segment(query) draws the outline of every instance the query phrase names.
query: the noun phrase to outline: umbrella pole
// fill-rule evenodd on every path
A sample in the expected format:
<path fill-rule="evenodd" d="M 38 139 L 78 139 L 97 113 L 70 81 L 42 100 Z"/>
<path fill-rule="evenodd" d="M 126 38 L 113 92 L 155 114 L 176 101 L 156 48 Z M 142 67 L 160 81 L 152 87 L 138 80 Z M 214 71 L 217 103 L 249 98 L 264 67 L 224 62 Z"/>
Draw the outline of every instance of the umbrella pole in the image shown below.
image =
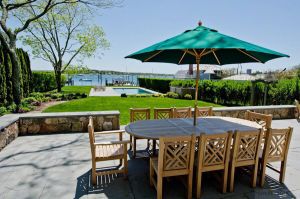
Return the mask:
<path fill-rule="evenodd" d="M 200 76 L 199 72 L 200 62 L 200 57 L 196 57 L 197 68 L 196 77 L 196 85 L 195 96 L 194 111 L 194 126 L 198 125 L 197 124 L 196 119 L 197 119 L 197 115 L 196 111 L 198 98 L 198 87 Z"/>

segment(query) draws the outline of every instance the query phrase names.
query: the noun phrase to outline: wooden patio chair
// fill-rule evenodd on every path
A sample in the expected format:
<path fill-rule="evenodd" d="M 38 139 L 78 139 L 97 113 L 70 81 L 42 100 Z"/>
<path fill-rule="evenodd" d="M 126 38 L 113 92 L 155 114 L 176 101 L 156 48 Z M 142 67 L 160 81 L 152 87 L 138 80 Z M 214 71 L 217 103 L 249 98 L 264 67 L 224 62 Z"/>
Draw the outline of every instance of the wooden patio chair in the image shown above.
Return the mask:
<path fill-rule="evenodd" d="M 176 118 L 191 118 L 192 116 L 191 107 L 181 107 L 177 108 L 174 108 L 173 111 L 173 117 Z"/>
<path fill-rule="evenodd" d="M 286 166 L 288 151 L 291 138 L 293 129 L 290 127 L 286 129 L 271 129 L 267 132 L 266 137 L 265 146 L 260 160 L 261 166 L 260 186 L 264 186 L 265 179 L 266 167 L 267 167 L 280 174 L 279 180 L 281 184 L 282 183 L 284 182 Z M 281 165 L 280 170 L 275 169 L 271 164 L 268 164 L 272 162 L 281 162 Z"/>
<path fill-rule="evenodd" d="M 92 161 L 92 182 L 95 186 L 97 180 L 96 179 L 97 176 L 112 174 L 119 173 L 123 173 L 125 178 L 127 177 L 128 170 L 127 157 L 127 144 L 130 144 L 129 139 L 128 141 L 122 140 L 122 134 L 125 132 L 122 130 L 106 131 L 98 132 L 94 132 L 93 118 L 89 116 L 89 121 L 88 128 L 90 144 L 91 149 Z M 120 161 L 120 166 L 122 166 L 124 159 L 124 164 L 122 169 L 114 169 L 107 171 L 96 171 L 96 164 L 97 162 L 113 160 L 117 160 L 118 158 Z M 103 136 L 109 134 L 117 134 L 119 137 L 119 141 L 101 142 L 95 142 L 95 135 Z"/>
<path fill-rule="evenodd" d="M 166 119 L 173 118 L 173 109 L 171 108 L 154 108 L 154 119 Z"/>
<path fill-rule="evenodd" d="M 263 130 L 265 131 L 270 128 L 271 128 L 272 118 L 273 116 L 270 114 L 263 114 L 254 112 L 247 110 L 245 114 L 245 119 L 251 121 L 253 121 L 257 123 L 262 126 Z"/>
<path fill-rule="evenodd" d="M 150 108 L 130 108 L 130 122 L 133 122 L 141 120 L 149 120 L 150 118 Z M 130 135 L 130 140 L 131 144 L 130 149 L 133 149 L 133 158 L 137 157 L 136 156 L 136 143 L 137 139 L 141 139 L 143 138 L 138 138 Z M 147 148 L 149 148 L 149 139 L 147 139 Z"/>
<path fill-rule="evenodd" d="M 187 186 L 188 190 L 187 194 L 187 198 L 192 198 L 192 183 L 193 173 L 194 155 L 195 135 L 190 136 L 163 137 L 159 138 L 159 148 L 160 148 L 158 157 L 150 157 L 150 186 L 154 185 L 157 191 L 157 199 L 161 199 L 163 194 L 163 178 L 166 177 L 177 176 L 181 176 L 186 175 L 188 179 L 187 180 Z"/>
<path fill-rule="evenodd" d="M 230 155 L 230 149 L 232 138 L 232 132 L 228 132 L 226 133 L 210 135 L 202 134 L 201 133 L 198 143 L 200 147 L 198 151 L 197 158 L 195 161 L 197 165 L 197 170 L 196 174 L 197 178 L 196 183 L 196 198 L 200 198 L 201 192 L 202 173 L 204 172 L 215 171 L 219 170 L 223 171 L 223 175 L 222 192 L 225 193 L 227 188 L 228 170 L 229 161 Z"/>
<path fill-rule="evenodd" d="M 257 178 L 258 164 L 260 151 L 261 149 L 260 144 L 262 140 L 262 129 L 252 131 L 244 132 L 240 132 L 236 131 L 234 134 L 234 139 L 233 143 L 232 156 L 230 163 L 230 178 L 229 182 L 230 186 L 230 192 L 233 192 L 234 188 L 235 169 L 238 167 L 251 166 L 253 167 L 252 177 L 251 184 L 252 187 L 256 187 Z"/>
<path fill-rule="evenodd" d="M 254 112 L 247 110 L 245 114 L 245 119 L 251 121 L 255 122 L 260 125 L 262 126 L 263 131 L 263 135 L 261 145 L 261 149 L 265 148 L 264 147 L 265 141 L 265 135 L 267 131 L 271 128 L 272 118 L 273 116 L 270 114 L 263 114 Z"/>
<path fill-rule="evenodd" d="M 195 113 L 198 114 L 195 116 L 200 117 L 213 116 L 213 114 L 212 107 L 198 107 L 197 105 Z"/>

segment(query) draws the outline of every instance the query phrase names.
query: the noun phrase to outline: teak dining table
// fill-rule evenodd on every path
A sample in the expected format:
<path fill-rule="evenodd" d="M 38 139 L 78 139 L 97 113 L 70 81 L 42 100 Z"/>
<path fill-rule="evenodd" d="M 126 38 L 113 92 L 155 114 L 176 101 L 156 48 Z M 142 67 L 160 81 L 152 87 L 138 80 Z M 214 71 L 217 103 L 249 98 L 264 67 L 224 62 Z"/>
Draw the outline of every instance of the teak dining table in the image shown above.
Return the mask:
<path fill-rule="evenodd" d="M 197 124 L 195 127 L 193 124 L 193 118 L 176 118 L 170 119 L 148 120 L 142 120 L 134 122 L 129 124 L 125 127 L 125 131 L 131 135 L 140 138 L 157 140 L 163 136 L 171 136 L 190 135 L 194 134 L 199 137 L 201 133 L 210 134 L 224 133 L 224 132 L 237 130 L 242 132 L 247 131 L 255 130 L 263 127 L 255 122 L 243 119 L 230 117 L 209 116 L 207 117 L 201 117 L 197 118 Z"/>
<path fill-rule="evenodd" d="M 125 131 L 134 137 L 155 140 L 159 140 L 160 137 L 169 136 L 173 136 L 190 135 L 194 134 L 199 137 L 201 133 L 210 134 L 214 134 L 223 133 L 229 131 L 234 131 L 236 130 L 241 132 L 246 131 L 256 130 L 262 128 L 260 125 L 255 122 L 243 119 L 230 117 L 212 116 L 207 117 L 201 117 L 197 118 L 197 124 L 195 127 L 193 124 L 193 118 L 174 118 L 170 119 L 148 120 L 142 120 L 134 122 L 129 124 L 125 127 Z M 153 150 L 154 152 L 156 147 L 154 142 Z"/>

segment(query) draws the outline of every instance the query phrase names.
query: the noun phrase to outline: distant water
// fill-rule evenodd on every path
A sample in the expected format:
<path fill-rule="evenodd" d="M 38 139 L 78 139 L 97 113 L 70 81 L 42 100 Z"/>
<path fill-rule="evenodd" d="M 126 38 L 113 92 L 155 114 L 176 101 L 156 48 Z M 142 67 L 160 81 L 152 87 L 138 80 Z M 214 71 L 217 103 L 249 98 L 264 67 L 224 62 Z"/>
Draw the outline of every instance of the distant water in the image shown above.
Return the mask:
<path fill-rule="evenodd" d="M 128 83 L 136 85 L 138 85 L 138 77 L 153 78 L 169 78 L 173 79 L 175 77 L 172 75 L 154 75 L 156 74 L 150 75 L 145 75 L 147 76 L 141 75 L 114 75 L 94 74 L 79 74 L 75 75 L 67 75 L 68 83 L 69 85 L 82 86 L 93 86 L 102 85 L 102 86 L 106 85 L 106 83 L 110 84 L 114 82 L 119 82 Z"/>

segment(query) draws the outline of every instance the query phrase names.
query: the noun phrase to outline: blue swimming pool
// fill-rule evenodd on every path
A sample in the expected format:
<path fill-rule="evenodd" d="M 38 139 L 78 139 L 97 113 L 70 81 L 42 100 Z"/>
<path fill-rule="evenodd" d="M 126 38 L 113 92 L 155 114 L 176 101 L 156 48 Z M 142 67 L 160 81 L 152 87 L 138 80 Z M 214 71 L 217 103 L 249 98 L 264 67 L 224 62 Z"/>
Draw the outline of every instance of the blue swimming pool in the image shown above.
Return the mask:
<path fill-rule="evenodd" d="M 125 93 L 128 95 L 144 94 L 152 94 L 157 93 L 153 91 L 146 89 L 148 90 L 141 88 L 113 88 L 113 90 L 120 94 Z"/>

